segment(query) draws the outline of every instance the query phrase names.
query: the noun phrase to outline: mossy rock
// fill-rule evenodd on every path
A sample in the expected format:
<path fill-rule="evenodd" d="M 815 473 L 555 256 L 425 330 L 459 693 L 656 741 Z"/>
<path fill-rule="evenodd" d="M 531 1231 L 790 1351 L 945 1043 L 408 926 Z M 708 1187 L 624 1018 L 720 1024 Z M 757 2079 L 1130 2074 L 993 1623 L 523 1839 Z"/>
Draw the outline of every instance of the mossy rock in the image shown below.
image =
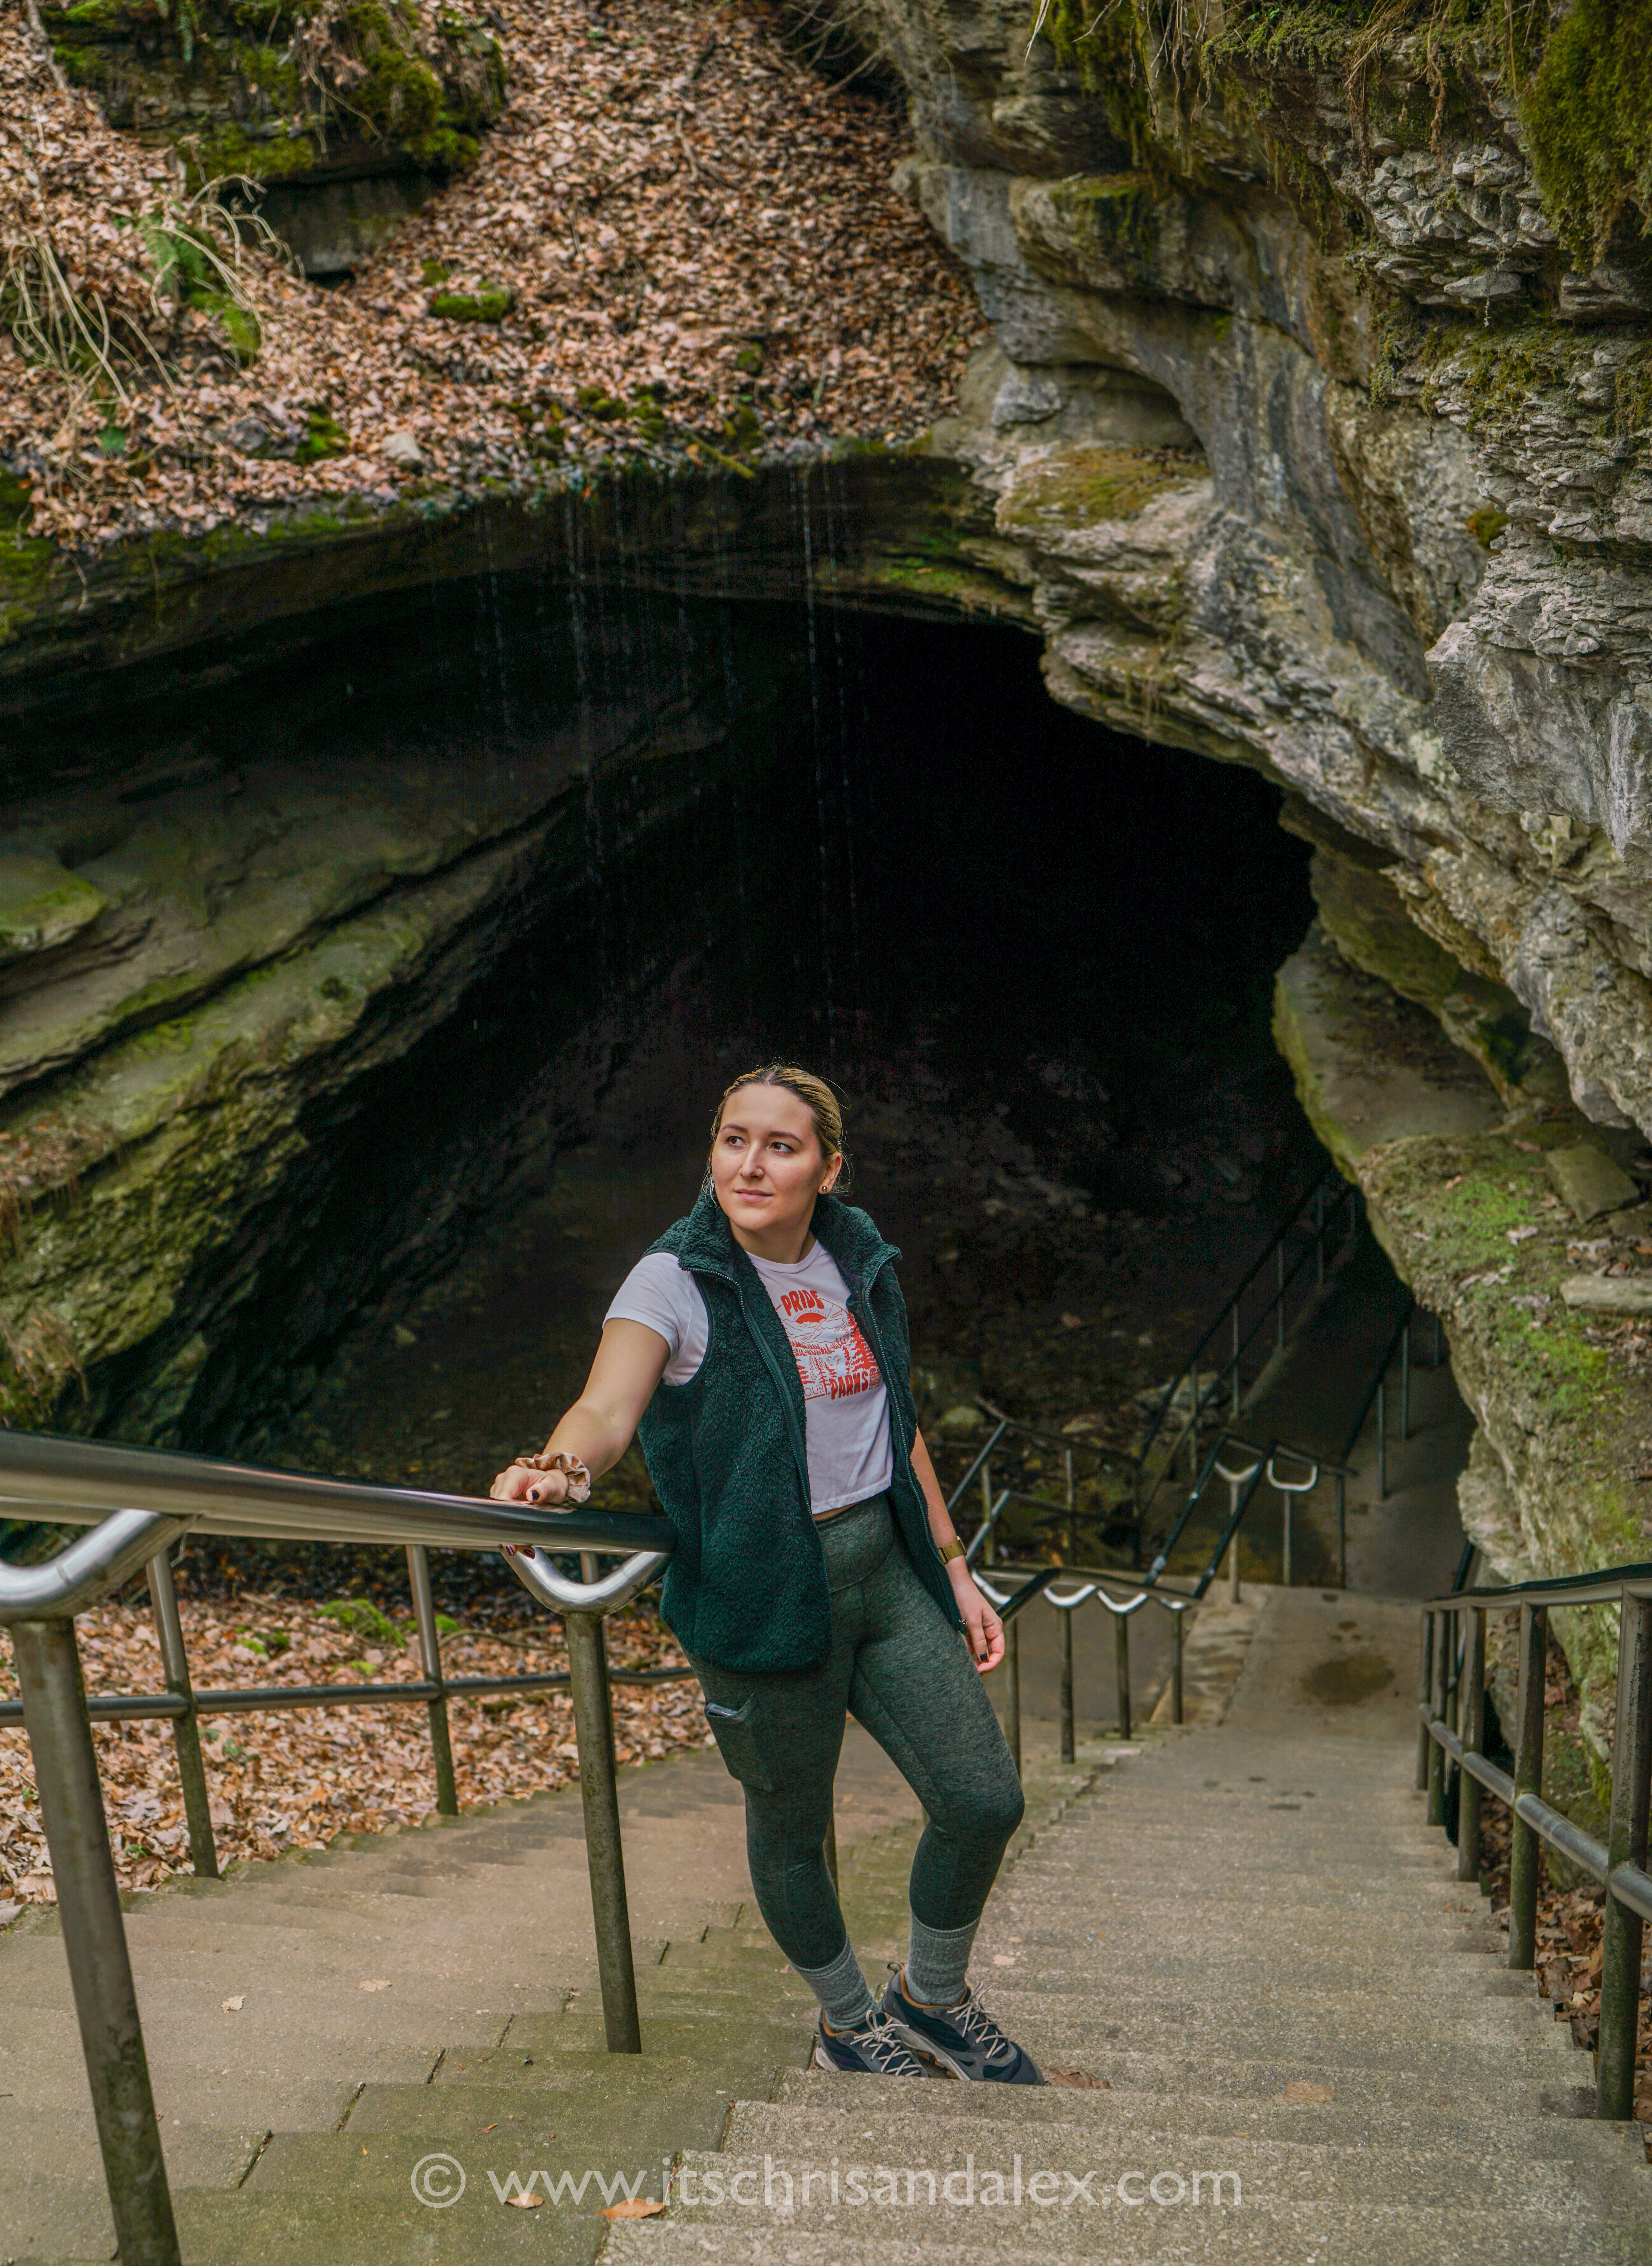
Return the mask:
<path fill-rule="evenodd" d="M 389 172 L 449 175 L 475 162 L 482 133 L 501 111 L 507 79 L 502 48 L 483 21 L 442 0 L 73 0 L 67 7 L 45 0 L 42 17 L 60 63 L 70 79 L 97 94 L 113 126 L 169 140 L 185 159 L 194 185 L 237 174 L 262 184 L 359 179 L 378 157 Z"/>
<path fill-rule="evenodd" d="M 1081 531 L 1100 523 L 1134 519 L 1159 495 L 1202 478 L 1203 467 L 1195 462 L 1100 446 L 1069 449 L 1032 464 L 1018 474 L 1005 490 L 999 505 L 998 523 L 1005 532 Z"/>

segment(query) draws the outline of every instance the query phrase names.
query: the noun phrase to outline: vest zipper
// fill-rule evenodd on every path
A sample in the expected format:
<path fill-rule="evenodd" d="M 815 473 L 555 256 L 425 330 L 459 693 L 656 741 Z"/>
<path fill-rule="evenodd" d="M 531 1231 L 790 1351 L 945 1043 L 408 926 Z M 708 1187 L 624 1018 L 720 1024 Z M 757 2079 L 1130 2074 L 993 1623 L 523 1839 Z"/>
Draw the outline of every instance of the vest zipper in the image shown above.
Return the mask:
<path fill-rule="evenodd" d="M 812 1491 L 805 1445 L 789 1396 L 787 1382 L 774 1353 L 754 1322 L 744 1284 L 736 1273 L 734 1283 L 746 1327 L 774 1383 L 803 1491 L 804 1509 L 814 1531 Z"/>
<path fill-rule="evenodd" d="M 894 1392 L 878 1327 L 871 1308 L 870 1291 L 887 1261 L 881 1258 L 860 1286 L 858 1296 L 861 1309 L 860 1318 L 885 1386 L 893 1438 L 903 1460 L 898 1467 L 911 1475 L 911 1451 L 902 1437 L 902 1426 L 896 1396 Z M 935 1564 L 945 1573 L 946 1562 L 941 1557 L 930 1524 L 927 1502 L 923 1502 L 919 1490 L 923 1530 Z"/>

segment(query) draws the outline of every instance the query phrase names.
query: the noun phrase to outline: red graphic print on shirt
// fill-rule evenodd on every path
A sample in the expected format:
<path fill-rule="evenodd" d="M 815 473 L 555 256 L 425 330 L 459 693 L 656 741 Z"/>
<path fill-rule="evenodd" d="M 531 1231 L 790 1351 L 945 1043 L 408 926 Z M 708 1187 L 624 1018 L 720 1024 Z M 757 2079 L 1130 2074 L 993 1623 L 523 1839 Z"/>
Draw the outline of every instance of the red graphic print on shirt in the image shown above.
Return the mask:
<path fill-rule="evenodd" d="M 844 1305 L 830 1301 L 811 1288 L 802 1288 L 782 1294 L 778 1307 L 797 1362 L 806 1400 L 819 1398 L 840 1399 L 875 1389 L 882 1383 L 876 1362 L 852 1316 Z"/>

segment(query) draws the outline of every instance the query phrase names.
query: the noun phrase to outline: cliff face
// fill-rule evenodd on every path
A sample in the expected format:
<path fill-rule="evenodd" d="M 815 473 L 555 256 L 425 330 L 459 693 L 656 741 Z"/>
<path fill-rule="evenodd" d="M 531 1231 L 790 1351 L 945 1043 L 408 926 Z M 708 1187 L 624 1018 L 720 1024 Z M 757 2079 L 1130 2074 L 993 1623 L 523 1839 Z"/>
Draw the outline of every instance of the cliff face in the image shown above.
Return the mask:
<path fill-rule="evenodd" d="M 999 350 L 974 369 L 962 417 L 945 435 L 997 496 L 998 527 L 1031 588 L 1056 698 L 1160 738 L 1262 766 L 1359 843 L 1375 846 L 1413 921 L 1477 977 L 1502 986 L 1562 1056 L 1577 1104 L 1597 1122 L 1652 1130 L 1652 277 L 1628 214 L 1601 266 L 1579 265 L 1545 206 L 1491 26 L 1442 51 L 1422 30 L 1370 51 L 1354 98 L 1357 8 L 1341 28 L 1308 8 L 1269 11 L 1271 53 L 1242 4 L 1205 11 L 1206 37 L 1179 65 L 1150 11 L 1048 9 L 1038 38 L 1020 0 L 868 0 L 911 91 L 921 152 L 910 186 L 976 278 Z"/>
<path fill-rule="evenodd" d="M 1364 6 L 1042 7 L 1014 0 L 862 0 L 853 16 L 895 62 L 910 90 L 919 150 L 907 185 L 973 275 L 998 342 L 973 362 L 958 416 L 937 435 L 994 500 L 995 530 L 976 555 L 1026 590 L 1056 698 L 1148 736 L 1261 768 L 1288 788 L 1286 822 L 1312 837 L 1322 926 L 1281 977 L 1277 1030 L 1309 1111 L 1417 1296 L 1443 1317 L 1480 1429 L 1461 1494 L 1466 1526 L 1506 1579 L 1645 1556 L 1648 1527 L 1636 1487 L 1652 1425 L 1652 1345 L 1613 1287 L 1652 1254 L 1641 1137 L 1652 1134 L 1652 266 L 1644 238 L 1646 75 L 1626 9 L 1581 0 L 1512 55 L 1504 11 L 1416 9 L 1411 31 Z M 1583 1613 L 1564 1631 L 1597 1747 L 1610 1722 L 1611 1634 Z M 1565 1284 L 1588 1274 L 1599 1305 L 1575 1310 Z"/>
<path fill-rule="evenodd" d="M 536 615 L 534 592 L 459 588 L 394 606 L 341 608 L 299 668 L 279 652 L 181 732 L 177 702 L 43 742 L 7 808 L 0 901 L 0 1421 L 243 1447 L 305 1392 L 342 1327 L 368 1312 L 394 1314 L 505 1203 L 531 1191 L 585 1125 L 610 1066 L 671 972 L 720 929 L 733 771 L 762 769 L 781 739 L 775 655 L 713 608 L 618 601 Z"/>

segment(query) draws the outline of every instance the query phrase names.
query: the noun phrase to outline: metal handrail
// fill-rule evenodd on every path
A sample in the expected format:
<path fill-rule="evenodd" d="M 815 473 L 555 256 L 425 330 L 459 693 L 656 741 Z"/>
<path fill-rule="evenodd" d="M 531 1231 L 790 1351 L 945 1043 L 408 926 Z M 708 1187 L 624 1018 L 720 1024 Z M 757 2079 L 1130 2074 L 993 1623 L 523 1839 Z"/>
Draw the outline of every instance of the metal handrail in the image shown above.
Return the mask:
<path fill-rule="evenodd" d="M 1604 1887 L 1596 2114 L 1620 2121 L 1633 2116 L 1641 1959 L 1645 1924 L 1652 1916 L 1652 1873 L 1648 1870 L 1648 1804 L 1652 1800 L 1652 1564 L 1639 1562 L 1583 1575 L 1534 1579 L 1517 1584 L 1452 1590 L 1424 1606 L 1419 1685 L 1417 1786 L 1427 1794 L 1429 1824 L 1446 1828 L 1449 1805 L 1448 1769 L 1455 1765 L 1457 1877 L 1470 1882 L 1480 1877 L 1482 1793 L 1488 1792 L 1511 1810 L 1509 1967 L 1529 1970 L 1535 1967 L 1539 1845 L 1552 1846 Z M 1619 1609 L 1619 1663 L 1608 1841 L 1604 1845 L 1542 1799 L 1548 1612 L 1559 1605 Z M 1513 1773 L 1503 1771 L 1484 1755 L 1487 1614 L 1517 1612 L 1519 1670 Z"/>
<path fill-rule="evenodd" d="M 160 1513 L 201 1533 L 287 1540 L 383 1543 L 475 1549 L 523 1544 L 562 1551 L 653 1553 L 663 1561 L 674 1546 L 675 1531 L 662 1516 L 596 1511 L 586 1506 L 558 1509 L 258 1467 L 212 1458 L 73 1437 L 0 1430 L 0 1505 L 25 1507 L 37 1518 L 64 1524 L 88 1524 L 113 1512 L 135 1517 Z M 6 1568 L 0 1599 L 16 1589 L 23 1577 L 46 1569 Z M 154 1541 L 133 1563 L 152 1555 L 163 1544 Z M 143 1513 L 128 1509 L 141 1495 Z"/>
<path fill-rule="evenodd" d="M 508 1564 L 536 1597 L 564 1612 L 606 2040 L 610 2051 L 641 2051 L 620 1836 L 613 1725 L 601 1616 L 644 1586 L 666 1564 L 676 1534 L 665 1518 L 576 1509 L 558 1510 L 261 1469 L 217 1459 L 98 1442 L 0 1431 L 0 1501 L 53 1523 L 93 1527 L 38 1568 L 0 1563 L 0 1623 L 9 1624 L 62 1927 L 121 2259 L 126 2266 L 178 2266 L 179 2247 L 91 1729 L 92 1718 L 172 1717 L 196 1869 L 216 1875 L 197 1715 L 261 1706 L 428 1703 L 441 1812 L 457 1808 L 445 1700 L 453 1689 L 547 1687 L 552 1678 L 444 1679 L 428 1570 L 428 1546 L 504 1549 Z M 371 1687 L 272 1687 L 247 1693 L 193 1692 L 166 1550 L 189 1531 L 324 1542 L 399 1543 L 406 1548 L 424 1678 L 415 1685 Z M 75 1631 L 75 1616 L 147 1564 L 168 1693 L 87 1699 Z M 580 1550 L 584 1580 L 569 1581 L 540 1552 Z M 598 1580 L 590 1558 L 622 1553 L 627 1562 Z"/>
<path fill-rule="evenodd" d="M 990 1516 L 996 1516 L 990 1467 L 993 1453 L 1009 1433 L 1058 1448 L 1067 1458 L 1067 1516 L 1075 1517 L 1074 1456 L 1085 1453 L 1122 1470 L 1129 1479 L 1133 1555 L 1139 1567 L 1144 1522 L 1154 1499 L 1169 1477 L 1183 1446 L 1190 1444 L 1190 1465 L 1202 1424 L 1211 1405 L 1230 1398 L 1232 1417 L 1238 1418 L 1243 1395 L 1240 1364 L 1255 1338 L 1269 1321 L 1275 1322 L 1278 1346 L 1285 1342 L 1285 1304 L 1288 1293 L 1312 1259 L 1319 1283 L 1326 1279 L 1327 1237 L 1335 1204 L 1347 1206 L 1339 1234 L 1347 1238 L 1360 1201 L 1358 1188 L 1332 1169 L 1302 1195 L 1197 1341 L 1192 1353 L 1161 1394 L 1139 1448 L 1131 1452 L 1101 1442 L 1052 1433 L 1010 1415 L 982 1395 L 976 1400 L 995 1428 L 974 1455 L 947 1501 L 954 1511 L 977 1475 L 982 1473 Z M 1243 1327 L 1242 1304 L 1271 1261 L 1276 1277 L 1270 1297 L 1248 1329 Z M 1286 1264 L 1285 1245 L 1312 1207 L 1314 1216 L 1312 1234 L 1294 1261 Z M 1166 1448 L 1163 1436 L 1183 1389 L 1192 1384 L 1186 1419 Z M 1224 1327 L 1232 1340 L 1224 1359 L 1206 1366 L 1203 1356 Z M 1064 1506 L 1044 1496 L 1017 1491 L 1015 1498 L 1060 1512 Z M 1159 1468 L 1148 1477 L 1155 1448 L 1163 1453 Z M 1334 1462 L 1317 1458 L 1321 1471 L 1337 1471 Z M 935 1449 L 964 1445 L 939 1438 Z"/>
<path fill-rule="evenodd" d="M 1019 1775 L 1021 1766 L 1020 1691 L 1018 1615 L 1038 1595 L 1060 1614 L 1060 1668 L 1058 1710 L 1061 1760 L 1071 1763 L 1077 1757 L 1071 1616 L 1078 1606 L 1095 1599 L 1110 1613 L 1115 1623 L 1115 1685 L 1116 1715 L 1121 1738 L 1131 1737 L 1132 1710 L 1129 1631 L 1129 1619 L 1148 1603 L 1169 1612 L 1172 1626 L 1171 1720 L 1178 1725 L 1183 1721 L 1183 1618 L 1195 1601 L 1154 1589 L 1134 1576 L 1103 1569 L 1048 1565 L 1038 1568 L 999 1568 L 995 1572 L 1024 1575 L 1020 1589 L 1002 1591 L 979 1570 L 975 1576 L 977 1587 L 1000 1614 L 1005 1634 L 1006 1736 Z M 1129 1583 L 1138 1594 L 1122 1604 L 1111 1597 L 1100 1585 L 1105 1582 Z M 1054 1583 L 1078 1575 L 1085 1584 L 1067 1597 L 1053 1595 Z"/>
<path fill-rule="evenodd" d="M 1167 1472 L 1182 1444 L 1196 1429 L 1208 1404 L 1226 1390 L 1232 1399 L 1232 1414 L 1238 1415 L 1241 1389 L 1239 1366 L 1243 1355 L 1268 1320 L 1275 1319 L 1278 1346 L 1284 1344 L 1284 1296 L 1312 1254 L 1319 1283 L 1326 1278 L 1325 1242 L 1330 1198 L 1347 1203 L 1351 1216 L 1359 1201 L 1359 1190 L 1334 1169 L 1327 1172 L 1297 1201 L 1204 1332 L 1181 1370 L 1168 1384 L 1150 1422 L 1137 1462 L 1142 1473 L 1186 1382 L 1193 1385 L 1188 1421 L 1169 1447 L 1163 1467 Z M 1272 1295 L 1248 1331 L 1242 1327 L 1242 1301 L 1272 1261 L 1277 1276 Z M 1311 1206 L 1317 1211 L 1312 1239 L 1287 1270 L 1284 1246 Z M 1232 1338 L 1225 1357 L 1201 1380 L 1202 1356 L 1225 1327 Z M 1140 1506 L 1144 1513 L 1165 1473 L 1161 1473 Z"/>

